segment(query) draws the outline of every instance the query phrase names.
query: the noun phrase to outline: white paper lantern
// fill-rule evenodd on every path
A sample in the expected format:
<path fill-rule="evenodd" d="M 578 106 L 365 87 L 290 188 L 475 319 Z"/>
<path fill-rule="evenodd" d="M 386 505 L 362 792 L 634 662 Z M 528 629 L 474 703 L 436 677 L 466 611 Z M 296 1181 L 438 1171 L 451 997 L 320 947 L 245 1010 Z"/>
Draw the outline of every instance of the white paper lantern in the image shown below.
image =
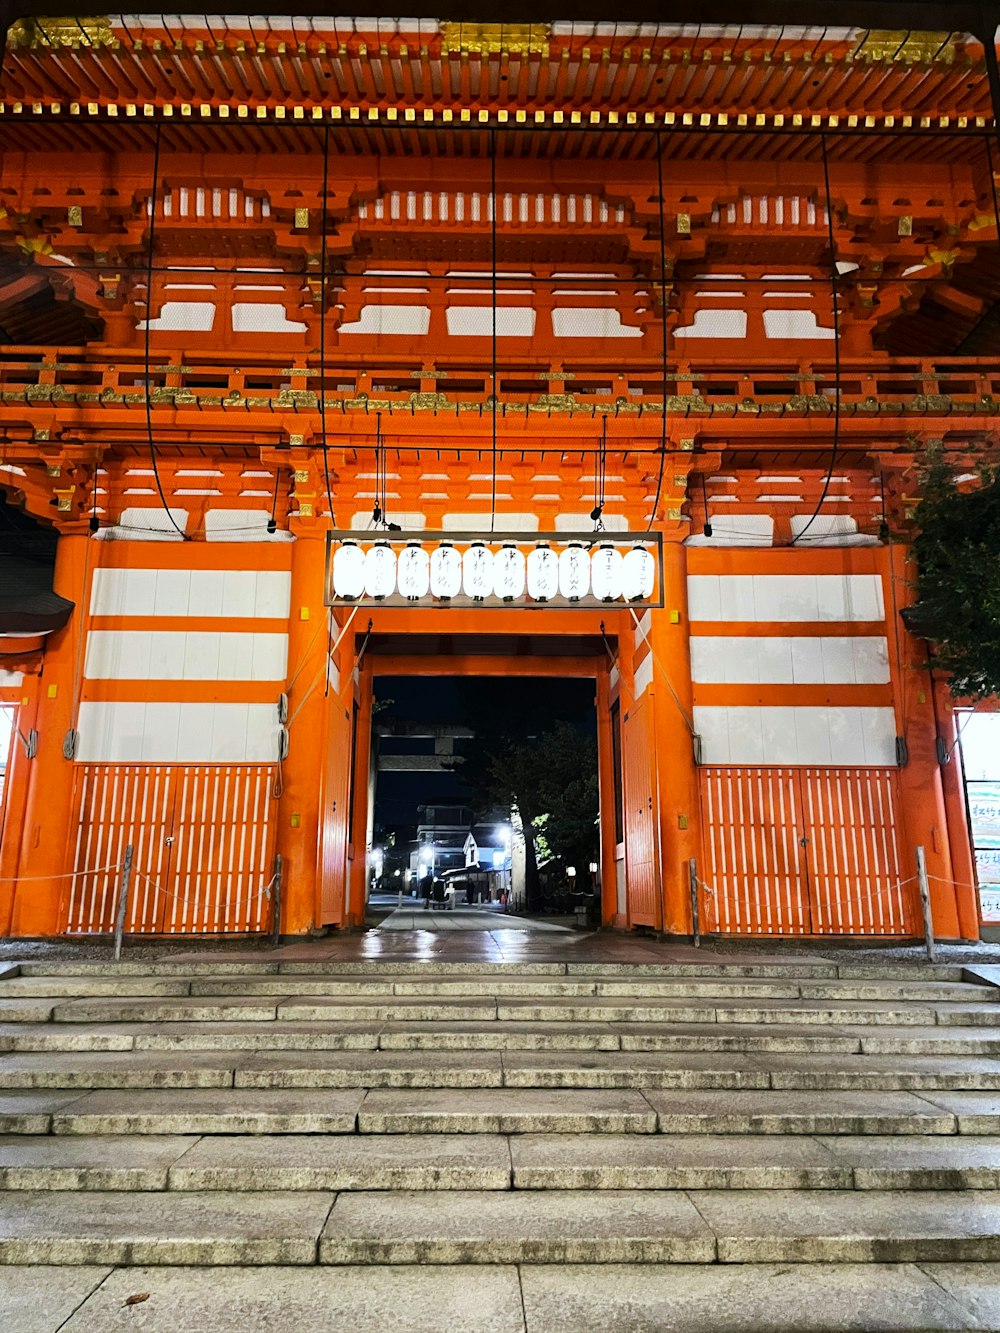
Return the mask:
<path fill-rule="evenodd" d="M 463 583 L 465 594 L 479 601 L 483 600 L 493 592 L 493 573 L 494 555 L 481 541 L 471 545 L 465 553 L 463 559 Z"/>
<path fill-rule="evenodd" d="M 526 574 L 526 564 L 524 554 L 512 543 L 505 543 L 500 551 L 494 558 L 493 590 L 496 596 L 506 601 L 514 600 L 524 595 Z"/>
<path fill-rule="evenodd" d="M 591 562 L 591 580 L 594 596 L 605 602 L 611 602 L 621 597 L 623 589 L 623 556 L 612 544 L 602 544 L 593 554 Z"/>
<path fill-rule="evenodd" d="M 434 550 L 430 558 L 430 591 L 435 598 L 450 599 L 460 594 L 462 583 L 462 558 L 458 551 L 449 543 L 444 543 Z"/>
<path fill-rule="evenodd" d="M 571 601 L 578 601 L 588 593 L 590 580 L 590 562 L 584 548 L 578 543 L 572 543 L 561 552 L 559 559 L 559 588 L 561 595 Z"/>
<path fill-rule="evenodd" d="M 370 548 L 365 557 L 365 591 L 370 597 L 381 600 L 393 593 L 396 581 L 396 556 L 387 542 L 379 542 Z"/>
<path fill-rule="evenodd" d="M 656 563 L 652 552 L 645 546 L 635 546 L 625 556 L 623 562 L 623 590 L 626 600 L 633 601 L 650 598 L 654 592 Z"/>
<path fill-rule="evenodd" d="M 559 562 L 558 557 L 548 544 L 541 543 L 530 552 L 527 558 L 527 588 L 529 597 L 536 602 L 544 602 L 557 595 L 559 588 Z"/>
<path fill-rule="evenodd" d="M 365 589 L 365 557 L 360 547 L 354 542 L 347 541 L 339 545 L 334 554 L 332 567 L 333 591 L 335 596 L 347 600 L 355 600 L 363 594 Z"/>
<path fill-rule="evenodd" d="M 430 558 L 419 542 L 408 543 L 399 556 L 397 574 L 399 592 L 408 599 L 415 601 L 427 596 L 429 590 L 430 572 Z"/>

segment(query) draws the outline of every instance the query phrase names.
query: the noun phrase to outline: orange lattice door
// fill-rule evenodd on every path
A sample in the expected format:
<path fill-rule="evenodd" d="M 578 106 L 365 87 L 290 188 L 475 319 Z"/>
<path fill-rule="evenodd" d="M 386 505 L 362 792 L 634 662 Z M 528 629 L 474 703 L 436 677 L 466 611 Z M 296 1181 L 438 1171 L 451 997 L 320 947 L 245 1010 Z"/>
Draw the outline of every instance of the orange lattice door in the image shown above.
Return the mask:
<path fill-rule="evenodd" d="M 62 930 L 67 933 L 105 933 L 114 928 L 121 867 L 127 845 L 133 845 L 133 872 L 125 928 L 129 933 L 158 932 L 165 899 L 156 887 L 170 881 L 172 841 L 173 789 L 170 765 L 79 764 L 76 771 L 75 806 L 75 876 L 62 899 Z"/>
<path fill-rule="evenodd" d="M 651 697 L 646 693 L 622 717 L 622 750 L 627 916 L 631 924 L 662 928 L 658 826 L 658 807 L 655 776 L 655 746 Z"/>
<path fill-rule="evenodd" d="M 710 932 L 764 934 L 803 934 L 811 931 L 810 901 L 804 870 L 807 833 L 803 827 L 798 773 L 795 769 L 718 767 L 702 769 L 702 797 L 705 822 L 702 916 L 703 927 Z"/>
<path fill-rule="evenodd" d="M 165 893 L 161 929 L 167 933 L 261 932 L 271 928 L 273 900 L 269 892 L 273 869 L 274 826 L 271 817 L 271 769 L 268 765 L 244 764 L 240 765 L 189 765 L 175 769 L 175 797 L 172 830 L 172 877 Z"/>
<path fill-rule="evenodd" d="M 128 933 L 218 933 L 267 931 L 270 927 L 274 833 L 271 793 L 272 769 L 267 765 L 147 765 L 81 764 L 76 775 L 75 876 L 63 901 L 63 930 L 68 933 L 101 933 L 113 930 L 122 863 L 127 844 L 133 845 L 133 866 L 125 928 Z"/>
<path fill-rule="evenodd" d="M 902 884 L 896 829 L 899 800 L 899 773 L 897 769 L 879 768 L 831 769 L 803 768 L 798 771 L 801 805 L 806 833 L 806 872 L 809 884 L 813 930 L 817 934 L 910 935 L 921 933 L 917 893 L 912 882 Z"/>

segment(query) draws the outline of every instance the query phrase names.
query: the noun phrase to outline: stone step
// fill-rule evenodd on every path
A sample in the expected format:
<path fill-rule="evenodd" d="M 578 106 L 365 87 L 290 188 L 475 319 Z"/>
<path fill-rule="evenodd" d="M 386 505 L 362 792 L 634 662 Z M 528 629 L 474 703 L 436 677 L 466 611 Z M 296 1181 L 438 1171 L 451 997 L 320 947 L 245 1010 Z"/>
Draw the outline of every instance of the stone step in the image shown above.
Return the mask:
<path fill-rule="evenodd" d="M 51 1109 L 51 1133 L 56 1135 L 133 1134 L 208 1134 L 353 1133 L 358 1110 L 365 1095 L 364 1090 L 282 1091 L 185 1089 L 163 1090 L 96 1091 L 78 1095 L 74 1102 Z"/>
<path fill-rule="evenodd" d="M 161 1194 L 148 1192 L 115 1193 L 113 1207 L 97 1208 L 89 1191 L 16 1191 L 0 1194 L 0 1264 L 315 1264 L 318 1237 L 329 1214 L 334 1194 L 302 1191 L 286 1193 L 178 1192 L 170 1197 L 168 1209 Z"/>
<path fill-rule="evenodd" d="M 521 1264 L 481 1267 L 473 1284 L 461 1266 L 383 1266 L 340 1268 L 270 1266 L 262 1272 L 247 1267 L 166 1267 L 110 1270 L 107 1266 L 9 1267 L 3 1273 L 5 1326 L 23 1333 L 123 1333 L 140 1325 L 146 1333 L 232 1329 L 260 1333 L 286 1328 L 306 1333 L 391 1327 L 395 1333 L 441 1333 L 441 1329 L 460 1329 L 465 1333 L 605 1333 L 610 1330 L 668 1330 L 672 1333 L 830 1333 L 831 1326 L 896 1333 L 951 1333 L 955 1330 L 994 1330 L 1000 1326 L 1000 1274 L 994 1264 L 720 1265 L 716 1264 L 572 1265 Z M 127 1302 L 139 1292 L 148 1295 L 139 1308 Z"/>
<path fill-rule="evenodd" d="M 168 1135 L 11 1135 L 0 1138 L 0 1190 L 183 1190 L 276 1191 L 299 1190 L 541 1190 L 707 1190 L 730 1189 L 995 1190 L 1000 1188 L 1000 1141 L 994 1136 L 810 1136 L 590 1134 L 455 1135 L 439 1134 L 380 1135 L 334 1134 L 166 1136 Z"/>
<path fill-rule="evenodd" d="M 606 1333 L 610 1330 L 669 1330 L 674 1333 L 829 1333 L 833 1330 L 880 1330 L 884 1333 L 940 1333 L 957 1329 L 994 1330 L 1000 1327 L 1000 1268 L 994 1264 L 812 1264 L 768 1265 L 521 1265 L 519 1273 L 527 1333 Z M 164 1270 L 172 1291 L 182 1292 L 176 1270 Z M 103 1325 L 100 1333 L 118 1333 L 125 1321 Z M 167 1333 L 166 1323 L 149 1325 L 149 1333 Z M 312 1333 L 315 1326 L 307 1322 L 298 1333 Z M 126 1289 L 120 1281 L 113 1289 L 118 1296 Z M 110 1313 L 110 1298 L 100 1307 Z"/>
<path fill-rule="evenodd" d="M 523 1135 L 509 1138 L 515 1189 L 655 1189 L 692 1190 L 833 1189 L 996 1190 L 1000 1185 L 1000 1141 L 990 1136 L 845 1136 L 659 1135 Z"/>
<path fill-rule="evenodd" d="M 543 1088 L 650 1088 L 731 1089 L 1000 1091 L 1000 1060 L 914 1056 L 898 1057 L 832 1053 L 779 1055 L 774 1053 L 467 1050 L 314 1050 L 310 1051 L 198 1050 L 144 1050 L 9 1053 L 0 1065 L 0 1089 L 308 1088 L 391 1087 L 461 1088 L 484 1087 Z"/>
<path fill-rule="evenodd" d="M 480 1090 L 402 1090 L 387 1089 L 368 1092 L 358 1111 L 358 1131 L 371 1134 L 484 1133 L 653 1133 L 656 1129 L 656 1113 L 643 1095 L 637 1091 L 517 1089 Z"/>
<path fill-rule="evenodd" d="M 910 1092 L 825 1091 L 820 1098 L 812 1091 L 787 1090 L 698 1092 L 650 1090 L 645 1097 L 656 1111 L 658 1132 L 669 1134 L 850 1134 L 951 1135 L 958 1131 L 956 1114 L 936 1104 L 936 1099 L 983 1095 L 972 1093 L 934 1093 L 922 1098 Z"/>
<path fill-rule="evenodd" d="M 992 1193 L 836 1191 L 703 1191 L 696 1194 L 697 1207 L 683 1191 L 562 1191 L 346 1193 L 338 1195 L 319 1242 L 320 1263 L 544 1263 L 757 1262 L 980 1261 L 995 1259 L 1000 1243 L 1000 1203 Z"/>

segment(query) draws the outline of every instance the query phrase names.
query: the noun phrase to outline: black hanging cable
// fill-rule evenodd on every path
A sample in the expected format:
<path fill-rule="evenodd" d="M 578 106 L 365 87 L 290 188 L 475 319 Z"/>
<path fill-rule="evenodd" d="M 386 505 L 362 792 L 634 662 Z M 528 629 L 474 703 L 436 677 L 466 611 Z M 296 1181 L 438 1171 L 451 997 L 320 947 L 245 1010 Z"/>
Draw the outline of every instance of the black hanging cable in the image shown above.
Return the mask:
<path fill-rule="evenodd" d="M 816 505 L 806 524 L 788 543 L 793 546 L 804 537 L 818 517 L 829 491 L 840 450 L 841 420 L 841 357 L 837 252 L 826 138 L 824 134 L 820 136 L 828 228 L 828 242 L 830 250 L 830 282 L 834 331 L 834 354 L 835 374 L 833 438 L 829 464 L 820 495 Z"/>
<path fill-rule="evenodd" d="M 327 200 L 329 162 L 329 125 L 324 123 L 323 144 L 322 197 L 321 218 L 320 293 L 320 386 L 319 397 L 322 449 L 325 485 L 328 502 L 330 527 L 334 527 L 334 517 L 328 453 L 326 406 L 326 366 L 327 258 L 328 211 Z"/>
<path fill-rule="evenodd" d="M 271 512 L 266 527 L 268 534 L 272 535 L 276 533 L 277 529 L 276 514 L 280 481 L 281 470 L 279 465 L 275 466 L 275 478 Z"/>
<path fill-rule="evenodd" d="M 591 517 L 595 525 L 594 532 L 600 532 L 604 530 L 603 513 L 606 497 L 607 453 L 607 413 L 602 415 L 602 427 L 600 440 L 597 453 L 594 478 L 594 507 L 591 512 Z"/>
<path fill-rule="evenodd" d="M 497 486 L 497 291 L 497 205 L 496 182 L 496 131 L 492 126 L 489 133 L 490 151 L 490 204 L 491 226 L 491 310 L 492 314 L 491 333 L 491 507 L 490 532 L 493 533 L 495 526 Z"/>
<path fill-rule="evenodd" d="M 91 534 L 96 534 L 100 528 L 100 522 L 98 514 L 98 491 L 99 463 L 95 463 L 92 481 L 92 499 L 91 514 L 89 522 L 89 530 Z"/>
<path fill-rule="evenodd" d="M 165 496 L 159 472 L 153 429 L 151 394 L 151 354 L 150 350 L 153 289 L 153 269 L 157 197 L 162 123 L 158 120 L 155 126 L 151 196 L 150 201 L 146 283 L 146 314 L 144 336 L 145 413 L 148 449 L 156 487 L 162 506 L 175 530 L 183 540 L 191 540 L 190 536 L 180 527 L 175 519 Z"/>
<path fill-rule="evenodd" d="M 703 471 L 700 476 L 702 486 L 704 515 L 703 534 L 707 539 L 713 536 L 713 528 L 710 520 L 710 516 L 707 491 L 707 484 L 705 474 Z"/>
<path fill-rule="evenodd" d="M 657 156 L 657 174 L 659 209 L 660 302 L 661 306 L 662 348 L 662 403 L 660 457 L 655 497 L 647 526 L 647 532 L 651 531 L 655 521 L 662 491 L 667 450 L 668 351 L 666 252 L 663 173 L 662 158 L 662 135 L 656 132 Z"/>

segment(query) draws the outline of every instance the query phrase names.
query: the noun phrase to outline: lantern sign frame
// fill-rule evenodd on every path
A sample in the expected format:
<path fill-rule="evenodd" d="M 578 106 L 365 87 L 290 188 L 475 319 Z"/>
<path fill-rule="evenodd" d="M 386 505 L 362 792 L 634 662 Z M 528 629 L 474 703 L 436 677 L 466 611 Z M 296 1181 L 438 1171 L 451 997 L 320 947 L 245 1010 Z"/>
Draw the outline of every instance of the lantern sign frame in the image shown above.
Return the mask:
<path fill-rule="evenodd" d="M 594 610 L 615 607 L 643 609 L 664 607 L 663 541 L 660 532 L 526 532 L 426 530 L 394 533 L 336 529 L 327 533 L 325 582 L 325 605 L 330 606 L 364 605 L 419 610 L 423 608 L 446 609 L 450 607 L 466 609 Z M 464 577 L 457 593 L 450 597 L 437 596 L 432 590 L 415 599 L 401 595 L 397 584 L 392 594 L 376 598 L 365 592 L 353 597 L 337 595 L 334 584 L 334 560 L 338 549 L 351 544 L 365 552 L 376 544 L 391 547 L 396 558 L 409 546 L 420 545 L 433 563 L 434 550 L 450 545 L 461 559 L 473 545 L 485 546 L 493 559 L 499 557 L 504 547 L 515 546 L 526 561 L 534 549 L 547 546 L 557 558 L 570 547 L 582 547 L 589 563 L 601 547 L 613 547 L 624 557 L 639 546 L 652 556 L 654 574 L 651 594 L 628 600 L 624 592 L 615 598 L 601 598 L 593 593 L 592 579 L 588 579 L 588 593 L 572 600 L 560 592 L 539 601 L 530 596 L 525 581 L 518 596 L 508 600 L 493 591 L 493 577 L 489 596 L 471 597 L 465 590 Z"/>

